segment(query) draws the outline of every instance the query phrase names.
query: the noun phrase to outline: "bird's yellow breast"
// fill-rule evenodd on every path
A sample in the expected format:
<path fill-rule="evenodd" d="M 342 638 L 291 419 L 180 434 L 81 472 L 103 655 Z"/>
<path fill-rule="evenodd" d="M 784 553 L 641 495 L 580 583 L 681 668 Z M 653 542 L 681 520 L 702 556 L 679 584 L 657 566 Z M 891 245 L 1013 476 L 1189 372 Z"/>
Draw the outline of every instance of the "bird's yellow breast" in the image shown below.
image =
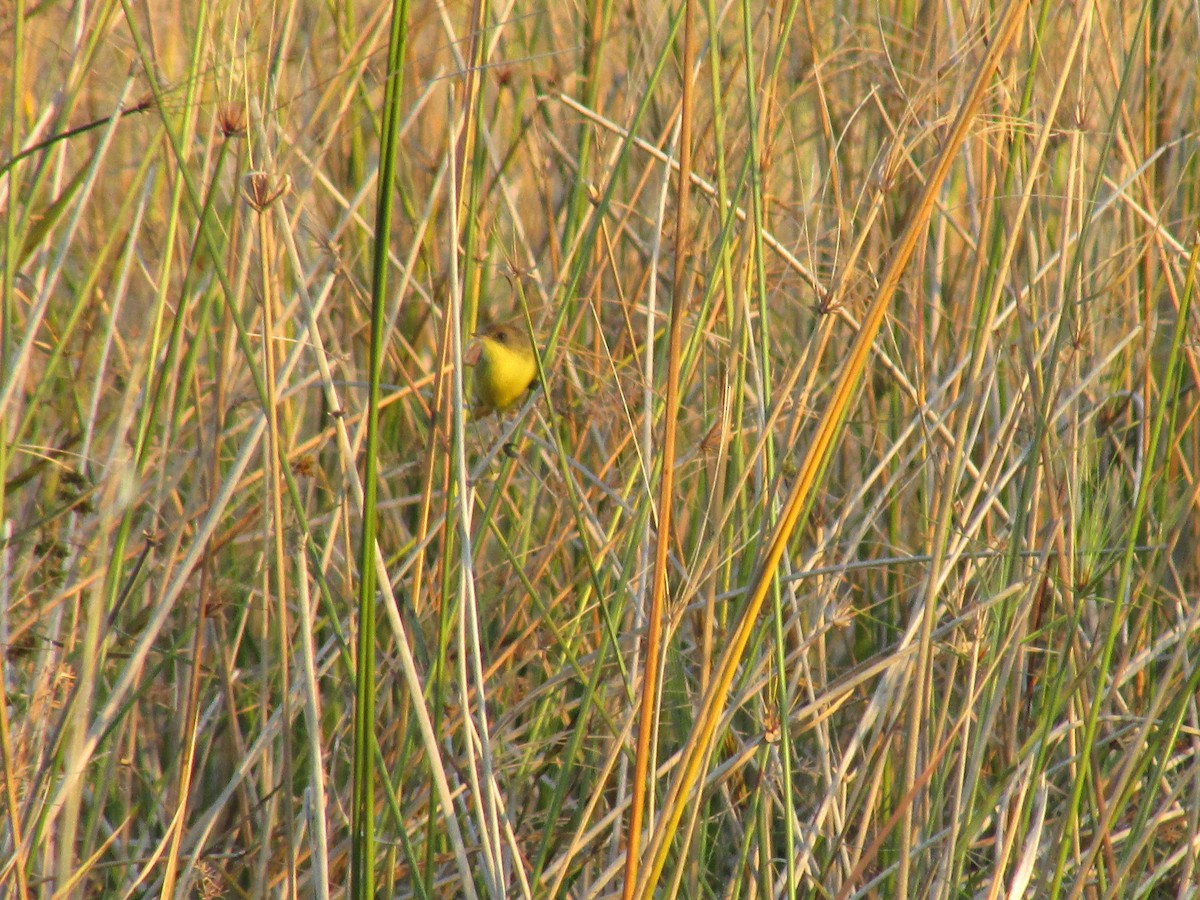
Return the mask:
<path fill-rule="evenodd" d="M 523 345 L 517 350 L 486 335 L 481 337 L 481 355 L 474 372 L 473 386 L 476 403 L 475 416 L 486 415 L 494 411 L 499 412 L 513 405 L 531 385 L 537 375 L 537 365 L 531 349 Z"/>

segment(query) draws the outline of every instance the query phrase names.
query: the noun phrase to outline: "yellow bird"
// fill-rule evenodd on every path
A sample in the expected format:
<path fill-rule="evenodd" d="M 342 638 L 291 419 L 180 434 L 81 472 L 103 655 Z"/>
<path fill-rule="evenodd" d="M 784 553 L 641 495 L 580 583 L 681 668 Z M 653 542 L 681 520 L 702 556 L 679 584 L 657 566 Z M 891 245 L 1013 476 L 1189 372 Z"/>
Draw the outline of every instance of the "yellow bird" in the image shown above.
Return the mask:
<path fill-rule="evenodd" d="M 472 410 L 472 417 L 477 419 L 501 412 L 514 405 L 529 388 L 538 375 L 537 361 L 528 334 L 511 324 L 496 324 L 476 335 L 479 345 L 479 357 L 476 361 L 472 384 L 475 403 Z"/>

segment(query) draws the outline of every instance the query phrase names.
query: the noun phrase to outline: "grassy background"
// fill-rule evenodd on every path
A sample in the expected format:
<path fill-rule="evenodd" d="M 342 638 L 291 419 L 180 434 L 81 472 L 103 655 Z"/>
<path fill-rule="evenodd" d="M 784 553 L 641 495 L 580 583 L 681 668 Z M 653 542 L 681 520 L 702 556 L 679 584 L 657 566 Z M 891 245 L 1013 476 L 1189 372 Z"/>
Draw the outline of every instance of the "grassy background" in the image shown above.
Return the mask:
<path fill-rule="evenodd" d="M 680 9 L 654 2 L 539 5 L 413 2 L 407 13 L 391 235 L 375 233 L 390 7 L 350 2 L 69 4 L 47 0 L 0 8 L 3 361 L 0 384 L 1 895 L 10 896 L 344 896 L 349 889 L 360 536 L 374 253 L 389 249 L 376 503 L 382 578 L 376 626 L 375 874 L 381 896 L 611 896 L 641 873 L 640 892 L 687 897 L 1194 897 L 1200 841 L 1200 496 L 1196 385 L 1197 9 L 1191 2 L 1032 4 L 1007 44 L 984 3 L 695 3 L 690 46 Z M 464 346 L 477 327 L 508 318 L 537 331 L 547 380 L 519 412 L 478 422 L 463 418 Z M 883 320 L 861 361 L 850 351 L 876 300 Z M 629 822 L 637 810 L 644 865 L 627 869 Z M 647 658 L 662 662 L 641 728 Z M 646 641 L 659 595 L 662 632 Z"/>

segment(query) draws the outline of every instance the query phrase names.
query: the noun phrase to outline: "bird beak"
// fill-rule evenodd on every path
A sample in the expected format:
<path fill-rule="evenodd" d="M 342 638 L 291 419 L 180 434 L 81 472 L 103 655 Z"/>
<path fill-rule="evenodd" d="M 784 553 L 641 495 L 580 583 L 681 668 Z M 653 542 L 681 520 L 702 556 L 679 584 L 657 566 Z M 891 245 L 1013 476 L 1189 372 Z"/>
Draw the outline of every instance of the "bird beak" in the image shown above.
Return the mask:
<path fill-rule="evenodd" d="M 473 366 L 477 364 L 481 355 L 481 346 L 478 337 L 478 333 L 472 336 L 472 340 L 466 349 L 463 358 L 464 364 L 468 366 Z"/>

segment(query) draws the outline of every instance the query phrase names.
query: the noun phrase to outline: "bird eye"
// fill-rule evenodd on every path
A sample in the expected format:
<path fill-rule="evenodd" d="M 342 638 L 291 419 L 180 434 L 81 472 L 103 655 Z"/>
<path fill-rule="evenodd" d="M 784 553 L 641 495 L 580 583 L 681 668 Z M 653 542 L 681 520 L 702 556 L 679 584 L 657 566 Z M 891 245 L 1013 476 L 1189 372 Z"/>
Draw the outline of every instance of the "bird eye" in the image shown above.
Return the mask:
<path fill-rule="evenodd" d="M 496 338 L 499 342 L 503 343 L 507 343 L 507 331 L 504 329 L 499 329 L 496 333 Z"/>

